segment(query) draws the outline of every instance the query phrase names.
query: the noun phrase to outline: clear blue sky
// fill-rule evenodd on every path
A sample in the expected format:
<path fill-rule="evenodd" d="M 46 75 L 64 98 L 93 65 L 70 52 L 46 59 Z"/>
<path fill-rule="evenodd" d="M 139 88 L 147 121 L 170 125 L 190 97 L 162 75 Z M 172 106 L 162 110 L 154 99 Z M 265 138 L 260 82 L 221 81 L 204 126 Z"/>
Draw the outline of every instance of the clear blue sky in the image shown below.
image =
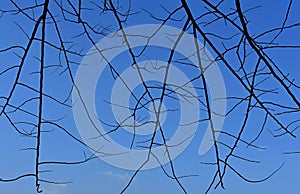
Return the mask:
<path fill-rule="evenodd" d="M 250 179 L 263 179 L 284 163 L 283 168 L 271 178 L 264 182 L 256 184 L 246 183 L 228 169 L 224 181 L 226 190 L 218 188 L 209 192 L 213 194 L 226 194 L 279 193 L 297 194 L 299 189 L 300 155 L 281 155 L 287 151 L 300 151 L 300 141 L 289 136 L 273 138 L 266 129 L 256 144 L 267 149 L 261 151 L 256 149 L 246 148 L 243 144 L 239 144 L 238 153 L 251 159 L 262 161 L 258 164 L 249 163 L 231 159 L 237 170 Z M 120 169 L 107 164 L 98 158 L 84 164 L 71 166 L 59 165 L 48 165 L 40 169 L 53 171 L 41 173 L 41 178 L 58 181 L 70 181 L 73 182 L 65 185 L 54 185 L 42 183 L 42 188 L 46 194 L 112 194 L 119 193 L 127 183 L 134 171 Z M 35 153 L 31 151 L 19 151 L 22 149 L 36 146 L 33 138 L 22 137 L 13 130 L 3 115 L 0 119 L 1 130 L 0 135 L 0 178 L 7 179 L 26 173 L 34 172 Z M 199 175 L 186 178 L 181 180 L 188 192 L 194 194 L 203 193 L 207 188 L 215 171 L 215 167 L 201 164 L 201 162 L 209 162 L 214 161 L 214 149 L 200 157 L 198 152 L 204 133 L 201 129 L 207 127 L 207 123 L 199 124 L 198 131 L 187 149 L 174 160 L 177 176 L 190 175 Z M 44 125 L 45 130 L 55 130 L 50 133 L 43 133 L 41 149 L 41 160 L 75 161 L 83 159 L 84 153 L 88 156 L 92 154 L 90 150 L 71 139 L 64 133 L 50 125 Z M 263 6 L 246 14 L 250 21 L 249 28 L 251 34 L 257 34 L 273 27 L 279 27 L 284 18 L 284 11 L 287 7 L 289 1 L 267 2 L 256 2 L 242 2 L 243 10 L 257 5 Z M 135 178 L 132 184 L 126 193 L 130 194 L 177 193 L 182 193 L 176 182 L 166 177 L 160 168 L 140 172 Z M 0 19 L 1 35 L 0 49 L 15 44 L 27 44 L 27 38 L 17 26 L 14 21 L 30 32 L 32 28 L 31 22 L 26 19 L 6 14 Z M 161 17 L 166 16 L 159 4 L 164 5 L 172 10 L 179 5 L 179 1 L 163 2 L 157 0 L 151 1 L 141 1 L 133 0 L 132 10 L 141 12 L 129 19 L 127 23 L 127 27 L 141 24 L 158 23 L 140 8 L 144 8 Z M 66 73 L 59 75 L 63 68 L 56 69 L 52 67 L 46 70 L 45 85 L 46 92 L 63 100 L 71 86 L 70 80 Z M 300 68 L 298 63 L 299 49 L 274 50 L 269 52 L 274 60 L 279 64 L 284 73 L 290 73 L 290 77 L 295 78 L 296 83 L 300 84 L 299 76 Z M 77 137 L 81 138 L 77 130 L 73 117 L 72 109 L 56 104 L 45 98 L 45 118 L 53 120 L 63 118 L 57 122 L 64 126 Z M 0 193 L 7 194 L 21 193 L 28 194 L 35 194 L 34 178 L 26 178 L 12 183 L 0 183 Z M 31 59 L 26 62 L 21 80 L 33 87 L 38 88 L 38 74 L 33 73 L 39 66 L 39 62 L 33 58 L 39 46 L 36 42 L 30 55 Z M 101 101 L 98 105 L 97 111 L 107 116 L 101 117 L 108 120 L 107 115 L 111 114 L 111 110 L 105 110 L 99 107 L 105 99 L 109 99 L 109 95 L 102 91 L 108 91 L 112 84 L 106 77 L 101 77 L 97 87 L 96 98 Z M 238 85 L 224 66 L 220 65 L 226 86 L 226 91 L 229 96 L 242 94 Z M 258 112 L 250 117 L 250 123 L 244 136 L 246 140 L 251 140 L 259 131 L 257 123 L 263 119 L 263 115 Z M 7 95 L 16 72 L 14 70 L 0 76 L 0 95 Z M 240 126 L 242 113 L 238 111 L 227 118 L 222 129 L 234 133 L 235 127 Z M 300 43 L 299 33 L 300 29 L 295 28 L 284 34 L 280 42 L 286 45 Z M 19 58 L 12 53 L 0 54 L 0 72 L 9 66 L 15 65 Z M 16 92 L 12 101 L 15 105 L 19 105 L 33 94 L 20 87 Z M 79 32 L 79 28 L 77 29 L 61 23 L 63 35 L 67 39 Z M 53 65 L 58 63 L 57 57 L 59 53 L 51 51 L 48 46 L 46 56 L 46 64 Z M 287 24 L 291 24 L 300 21 L 297 9 L 300 3 L 295 1 L 293 5 L 293 10 Z M 15 121 L 35 121 L 32 117 L 25 114 L 17 114 L 13 116 Z M 79 51 L 82 47 L 85 54 L 92 46 L 86 40 L 73 47 Z M 154 59 L 163 59 L 165 51 L 157 48 L 155 53 L 146 53 Z M 201 9 L 197 9 L 197 3 L 193 1 L 188 1 L 194 15 L 201 15 Z M 104 15 L 108 19 L 99 21 L 105 25 L 112 24 L 112 32 L 116 28 L 116 22 L 109 17 Z M 36 111 L 37 101 L 24 105 L 27 110 Z M 95 11 L 85 16 L 95 24 L 100 22 L 91 14 L 99 14 Z M 55 43 L 56 39 L 49 26 L 47 38 Z M 5 1 L 0 5 L 0 9 L 10 8 L 11 3 Z M 167 25 L 182 28 L 182 23 L 171 22 Z M 266 128 L 272 131 L 278 127 L 270 122 Z M 279 97 L 271 100 L 287 103 L 285 98 Z M 184 69 L 188 76 L 192 76 L 194 72 Z M 114 135 L 115 140 L 121 140 L 124 136 Z M 78 66 L 72 65 L 74 76 Z M 123 60 L 122 55 L 114 60 L 118 62 Z M 272 89 L 274 81 L 266 82 Z M 73 57 L 74 60 L 81 61 L 81 57 Z M 288 119 L 299 119 L 299 114 L 298 115 Z M 54 7 L 54 3 L 50 1 L 50 9 Z M 29 130 L 31 126 L 26 125 L 24 129 Z M 296 94 L 299 100 L 300 91 L 298 90 Z M 299 131 L 295 131 L 296 136 L 300 136 Z M 226 140 L 224 136 L 220 136 L 220 140 Z M 221 27 L 213 30 L 223 31 Z M 226 5 L 222 8 L 226 9 L 230 6 Z M 165 167 L 170 172 L 169 165 Z M 15 52 L 21 54 L 20 49 Z M 4 101 L 0 99 L 0 106 Z M 181 17 L 182 12 L 176 16 Z M 221 151 L 227 150 L 221 147 Z M 201 112 L 201 116 L 206 114 Z M 230 30 L 226 33 L 231 34 Z"/>

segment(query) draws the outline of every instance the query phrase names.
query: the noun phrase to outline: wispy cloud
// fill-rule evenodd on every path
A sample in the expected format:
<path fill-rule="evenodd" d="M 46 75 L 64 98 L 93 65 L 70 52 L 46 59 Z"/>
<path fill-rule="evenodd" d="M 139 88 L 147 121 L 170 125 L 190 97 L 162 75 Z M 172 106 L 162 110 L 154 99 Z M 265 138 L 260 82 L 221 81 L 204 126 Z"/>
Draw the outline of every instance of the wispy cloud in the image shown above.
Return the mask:
<path fill-rule="evenodd" d="M 120 180 L 129 180 L 131 177 L 126 173 L 124 173 L 120 174 L 122 173 L 117 173 L 110 171 L 104 171 L 106 172 L 101 171 L 99 172 L 97 172 L 97 174 L 104 175 L 109 177 L 116 178 Z"/>
<path fill-rule="evenodd" d="M 57 185 L 51 185 L 45 188 L 43 188 L 43 194 L 63 194 L 66 187 L 66 184 L 61 184 Z"/>

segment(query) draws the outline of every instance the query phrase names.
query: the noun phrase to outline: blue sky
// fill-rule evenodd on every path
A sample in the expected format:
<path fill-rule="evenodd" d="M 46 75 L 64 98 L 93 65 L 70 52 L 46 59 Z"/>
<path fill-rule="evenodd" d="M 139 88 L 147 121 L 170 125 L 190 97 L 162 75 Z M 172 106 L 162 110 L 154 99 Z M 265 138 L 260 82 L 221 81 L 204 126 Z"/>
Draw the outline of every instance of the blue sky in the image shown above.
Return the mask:
<path fill-rule="evenodd" d="M 251 179 L 262 179 L 266 177 L 283 164 L 279 172 L 265 182 L 254 184 L 245 182 L 228 169 L 224 181 L 226 189 L 212 189 L 210 193 L 214 194 L 265 193 L 297 193 L 300 169 L 299 167 L 300 155 L 283 155 L 282 152 L 295 151 L 300 151 L 299 140 L 288 136 L 274 138 L 268 130 L 264 130 L 261 137 L 256 141 L 256 145 L 267 149 L 259 150 L 240 144 L 237 149 L 237 153 L 250 159 L 259 160 L 259 164 L 232 159 L 230 161 L 240 173 Z M 41 174 L 41 178 L 45 179 L 72 183 L 57 185 L 42 183 L 42 188 L 45 194 L 71 194 L 94 193 L 112 194 L 119 193 L 129 181 L 134 171 L 122 169 L 112 166 L 97 158 L 84 164 L 78 165 L 43 165 L 40 170 L 52 170 Z M 200 123 L 196 134 L 189 145 L 178 157 L 173 160 L 177 176 L 196 175 L 180 180 L 190 194 L 203 193 L 207 188 L 215 172 L 215 167 L 201 164 L 201 162 L 213 162 L 215 157 L 213 148 L 201 157 L 198 153 L 199 148 L 208 124 Z M 6 118 L 1 115 L 0 120 L 1 127 L 0 138 L 0 178 L 7 179 L 34 171 L 35 152 L 21 149 L 35 147 L 35 139 L 21 136 L 11 127 Z M 45 124 L 43 129 L 52 131 L 43 133 L 41 148 L 41 160 L 76 161 L 92 154 L 90 150 L 80 144 L 52 125 Z M 287 7 L 289 1 L 269 2 L 251 2 L 242 2 L 243 10 L 258 5 L 263 6 L 247 13 L 247 18 L 251 21 L 249 25 L 250 33 L 256 35 L 271 28 L 279 27 L 284 19 L 284 11 Z M 148 170 L 141 171 L 135 178 L 126 193 L 133 194 L 172 193 L 183 193 L 176 182 L 166 177 L 160 168 Z M 30 21 L 17 15 L 4 14 L 0 20 L 0 25 L 4 27 L 0 32 L 0 49 L 16 44 L 24 45 L 29 41 L 14 21 L 18 23 L 24 30 L 30 32 L 33 26 Z M 172 10 L 178 6 L 180 1 L 141 1 L 133 0 L 132 10 L 141 11 L 136 15 L 129 17 L 126 27 L 137 25 L 160 23 L 150 18 L 141 8 L 145 8 L 159 17 L 165 17 L 166 13 L 161 10 L 160 3 Z M 63 101 L 66 97 L 72 85 L 68 76 L 64 71 L 64 67 L 50 67 L 45 72 L 45 92 Z M 45 98 L 45 109 L 44 118 L 53 120 L 65 127 L 76 137 L 81 139 L 70 107 L 63 106 Z M 289 78 L 294 78 L 296 83 L 300 84 L 299 76 L 300 68 L 297 58 L 299 54 L 299 49 L 270 49 L 268 52 L 277 63 L 284 73 L 290 73 Z M 97 87 L 95 101 L 99 118 L 112 122 L 110 106 L 104 100 L 110 100 L 110 91 L 114 81 L 106 67 L 106 72 L 99 80 Z M 33 87 L 38 88 L 39 74 L 34 73 L 39 67 L 38 60 L 34 59 L 38 52 L 39 44 L 35 42 L 22 72 L 21 81 Z M 0 183 L 0 193 L 20 193 L 31 194 L 35 193 L 34 178 L 26 178 L 12 183 Z M 222 73 L 226 87 L 227 96 L 245 96 L 238 83 L 222 63 L 218 65 Z M 250 117 L 250 122 L 245 133 L 242 137 L 250 142 L 257 134 L 264 115 L 260 111 L 255 111 Z M 222 130 L 234 133 L 241 124 L 245 104 L 226 118 Z M 278 41 L 284 45 L 299 45 L 300 41 L 299 35 L 300 29 L 296 27 L 292 30 L 287 30 Z M 12 70 L 0 76 L 0 96 L 6 96 L 11 87 L 16 71 Z M 17 64 L 20 58 L 11 52 L 0 54 L 0 72 L 6 68 Z M 12 104 L 21 105 L 24 100 L 37 95 L 19 86 L 11 100 Z M 147 56 L 154 60 L 164 60 L 168 50 L 158 47 L 152 47 L 140 60 L 147 60 Z M 61 22 L 60 26 L 67 41 L 80 32 L 80 28 Z M 50 65 L 58 64 L 58 52 L 46 47 L 46 63 Z M 299 16 L 297 12 L 300 2 L 293 2 L 291 14 L 288 20 L 287 25 L 299 22 Z M 78 51 L 82 48 L 85 55 L 92 46 L 86 39 L 78 38 L 79 43 L 71 47 Z M 223 25 L 204 28 L 204 30 L 231 35 L 235 33 Z M 35 122 L 35 118 L 26 114 L 21 113 L 11 115 L 15 122 L 22 121 Z M 111 34 L 116 28 L 116 21 L 108 14 L 101 16 L 103 25 L 111 25 Z M 124 146 L 128 143 L 128 133 L 121 132 L 110 136 Z M 290 99 L 280 95 L 266 96 L 272 101 L 287 104 L 291 103 Z M 204 11 L 203 7 L 196 9 L 199 5 L 197 1 L 188 1 L 194 15 L 199 15 Z M 94 17 L 93 13 L 99 15 L 97 10 L 86 13 L 85 17 L 94 24 L 99 23 L 100 16 Z M 168 118 L 166 126 L 171 128 L 178 124 L 178 115 L 171 113 L 171 118 Z M 128 53 L 124 52 L 114 59 L 113 63 L 121 63 L 128 60 Z M 26 110 L 37 112 L 37 101 L 33 101 L 23 106 Z M 54 43 L 58 43 L 52 28 L 49 24 L 47 38 Z M 276 81 L 270 80 L 264 83 L 263 87 L 268 88 L 276 87 Z M 190 78 L 194 77 L 195 72 L 187 68 L 181 70 Z M 184 22 L 171 22 L 166 24 L 181 29 Z M 273 131 L 278 127 L 272 122 L 268 122 L 266 128 Z M 12 6 L 8 1 L 4 1 L 0 9 L 6 9 Z M 300 117 L 297 113 L 283 119 L 290 120 L 295 120 Z M 220 135 L 219 141 L 232 142 L 228 137 Z M 29 131 L 33 126 L 20 124 L 22 129 Z M 75 76 L 78 65 L 72 64 L 73 77 Z M 220 146 L 220 150 L 223 155 L 229 151 L 224 147 Z M 232 4 L 226 4 L 221 8 L 228 11 Z M 70 59 L 80 62 L 84 57 L 74 57 Z M 300 90 L 293 89 L 299 100 Z M 104 36 L 94 36 L 97 41 L 101 40 Z M 171 101 L 167 101 L 166 107 L 174 105 Z M 234 101 L 228 101 L 228 107 L 232 106 Z M 204 118 L 206 114 L 202 112 L 199 118 Z M 163 166 L 170 172 L 170 165 Z M 181 18 L 183 11 L 175 16 Z M 0 99 L 0 108 L 5 101 Z M 168 135 L 170 138 L 175 131 L 171 131 Z M 15 50 L 16 54 L 21 54 L 21 50 Z M 25 6 L 25 2 L 19 2 L 21 6 Z M 300 136 L 299 131 L 295 131 L 295 135 Z M 176 57 L 181 58 L 180 54 L 176 52 Z M 50 9 L 56 6 L 50 3 Z M 260 40 L 268 40 L 269 36 Z M 216 55 L 210 49 L 211 55 Z M 229 61 L 235 61 L 232 56 Z M 119 71 L 125 71 L 123 66 Z M 178 69 L 183 67 L 177 64 Z M 140 92 L 138 87 L 135 92 Z M 57 15 L 61 14 L 53 10 Z M 249 64 L 254 63 L 250 59 Z M 150 116 L 146 112 L 144 116 Z"/>

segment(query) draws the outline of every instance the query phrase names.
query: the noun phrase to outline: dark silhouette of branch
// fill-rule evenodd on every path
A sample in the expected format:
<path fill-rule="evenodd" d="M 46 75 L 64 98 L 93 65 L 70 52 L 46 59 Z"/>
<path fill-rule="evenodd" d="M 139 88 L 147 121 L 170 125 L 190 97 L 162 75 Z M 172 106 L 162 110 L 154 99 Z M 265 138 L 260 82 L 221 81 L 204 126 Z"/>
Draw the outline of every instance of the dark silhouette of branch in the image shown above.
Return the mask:
<path fill-rule="evenodd" d="M 266 137 L 277 138 L 279 142 L 282 136 L 298 141 L 300 122 L 299 80 L 286 71 L 285 67 L 292 66 L 290 61 L 281 62 L 274 53 L 281 53 L 282 57 L 286 57 L 283 51 L 300 50 L 299 40 L 290 40 L 290 34 L 297 32 L 300 26 L 299 18 L 295 15 L 296 1 L 289 0 L 281 10 L 281 19 L 269 25 L 267 29 L 257 29 L 254 22 L 261 19 L 255 14 L 261 9 L 266 9 L 263 3 L 258 2 L 251 6 L 239 0 L 231 2 L 222 0 L 212 2 L 207 0 L 197 1 L 181 0 L 169 2 L 151 3 L 156 10 L 141 3 L 140 5 L 131 0 L 122 1 L 118 0 L 87 1 L 77 0 L 31 1 L 7 0 L 0 8 L 0 20 L 11 23 L 2 27 L 15 30 L 14 35 L 21 39 L 10 37 L 8 42 L 2 37 L 0 52 L 0 109 L 1 129 L 6 132 L 10 130 L 30 143 L 24 145 L 18 142 L 18 150 L 34 153 L 34 166 L 29 173 L 24 173 L 10 179 L 0 178 L 0 183 L 15 182 L 25 178 L 33 177 L 37 193 L 41 193 L 45 184 L 68 184 L 68 181 L 47 180 L 45 173 L 53 173 L 51 169 L 55 166 L 73 166 L 85 164 L 94 159 L 121 155 L 126 153 L 111 153 L 104 151 L 105 146 L 94 147 L 78 136 L 76 128 L 72 127 L 70 111 L 78 105 L 82 106 L 82 116 L 87 118 L 95 132 L 89 140 L 94 141 L 103 140 L 110 143 L 110 136 L 121 136 L 125 129 L 130 129 L 132 134 L 123 138 L 128 150 L 142 149 L 147 155 L 138 167 L 134 169 L 127 183 L 119 193 L 126 193 L 135 179 L 150 162 L 156 161 L 163 175 L 175 182 L 182 193 L 189 193 L 189 189 L 183 179 L 197 177 L 196 173 L 182 174 L 175 170 L 179 168 L 170 151 L 188 142 L 202 132 L 202 125 L 209 125 L 213 157 L 199 163 L 212 167 L 214 171 L 204 192 L 208 193 L 213 189 L 225 189 L 226 176 L 229 170 L 247 183 L 258 183 L 268 180 L 283 167 L 283 164 L 262 179 L 249 179 L 247 173 L 240 173 L 238 164 L 265 165 L 260 157 L 255 158 L 242 151 L 249 149 L 257 152 L 267 150 L 268 146 L 260 146 Z M 101 115 L 95 115 L 90 111 L 84 95 L 76 81 L 76 72 L 80 67 L 89 65 L 83 63 L 83 58 L 90 56 L 97 55 L 101 61 L 107 64 L 108 74 L 105 81 L 98 83 L 99 87 L 109 86 L 111 80 L 120 82 L 130 96 L 129 106 L 106 99 L 109 91 L 101 91 L 100 109 L 95 101 Z M 181 103 L 192 103 L 195 99 L 199 104 L 198 110 L 206 115 L 190 121 L 178 124 L 182 127 L 191 127 L 200 124 L 195 133 L 171 145 L 169 141 L 174 127 L 165 125 L 163 119 L 165 115 L 180 115 Z M 47 134 L 63 133 L 60 137 L 78 144 L 84 153 L 83 159 L 45 159 L 43 154 L 52 151 L 43 148 Z M 213 97 L 206 72 L 208 72 L 215 62 L 225 74 L 224 80 L 234 84 L 226 86 L 227 96 Z M 155 48 L 151 43 L 163 30 L 166 25 L 175 27 L 182 32 L 166 34 L 164 38 L 172 43 L 170 48 Z M 146 23 L 158 24 L 150 34 L 128 34 L 127 27 Z M 172 66 L 190 76 L 188 81 L 178 84 L 170 83 Z M 195 39 L 188 45 L 195 50 L 187 56 L 182 56 L 178 49 L 183 42 L 186 33 Z M 131 88 L 131 82 L 123 74 L 128 67 L 132 70 L 140 85 L 136 89 Z M 163 72 L 161 76 L 161 83 L 152 83 L 147 80 L 144 72 L 155 74 L 154 70 Z M 128 111 L 129 114 L 122 118 L 109 118 L 112 107 Z M 108 45 L 104 48 L 97 42 L 105 38 L 120 38 L 120 45 Z M 223 114 L 214 109 L 213 103 L 223 101 L 229 102 L 227 109 Z M 121 58 L 111 59 L 107 53 L 121 48 L 125 48 Z M 285 157 L 299 154 L 298 150 L 288 147 L 284 149 L 296 151 L 279 151 Z M 154 151 L 155 148 L 162 148 L 167 159 L 166 165 Z M 225 118 L 226 127 L 219 129 L 214 116 Z M 135 49 L 132 37 L 144 39 L 143 45 Z M 141 128 L 147 128 L 151 133 L 144 137 L 139 134 Z M 196 94 L 190 91 L 191 85 L 195 88 Z M 105 130 L 103 132 L 98 125 L 98 120 Z M 125 94 L 118 94 L 120 98 L 126 98 Z M 158 61 L 165 61 L 164 65 L 160 66 Z M 86 156 L 86 149 L 93 153 Z M 177 125 L 174 116 L 171 123 Z M 77 95 L 78 99 L 72 99 L 73 94 Z M 71 158 L 73 154 L 65 154 Z M 147 60 L 147 64 L 140 63 Z"/>

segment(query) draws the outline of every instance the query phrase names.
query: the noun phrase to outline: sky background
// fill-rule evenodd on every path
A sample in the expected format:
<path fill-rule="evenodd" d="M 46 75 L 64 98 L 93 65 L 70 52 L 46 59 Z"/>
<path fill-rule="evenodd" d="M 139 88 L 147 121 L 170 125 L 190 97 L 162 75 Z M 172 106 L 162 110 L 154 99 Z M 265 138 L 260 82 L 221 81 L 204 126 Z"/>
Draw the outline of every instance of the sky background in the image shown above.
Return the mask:
<path fill-rule="evenodd" d="M 251 179 L 262 179 L 266 177 L 283 164 L 285 165 L 271 178 L 264 182 L 255 184 L 248 183 L 242 180 L 228 169 L 224 181 L 226 189 L 212 189 L 210 193 L 215 194 L 222 194 L 283 193 L 296 194 L 299 189 L 300 155 L 283 155 L 282 152 L 293 151 L 300 151 L 300 140 L 286 136 L 275 138 L 265 129 L 262 136 L 255 144 L 268 149 L 259 151 L 241 144 L 236 151 L 243 156 L 262 162 L 258 164 L 231 159 L 230 161 L 240 173 Z M 41 174 L 42 179 L 72 182 L 68 184 L 54 185 L 41 183 L 45 194 L 80 194 L 84 193 L 95 194 L 112 194 L 119 193 L 129 181 L 133 171 L 116 168 L 97 158 L 84 164 L 78 165 L 48 165 L 40 168 L 44 170 L 52 170 Z M 34 171 L 35 152 L 20 150 L 22 149 L 35 146 L 35 139 L 20 136 L 9 124 L 5 118 L 1 115 L 0 120 L 1 127 L 0 134 L 0 178 L 7 179 Z M 203 193 L 207 188 L 215 172 L 215 167 L 201 164 L 201 162 L 214 162 L 214 149 L 202 156 L 198 156 L 198 149 L 203 138 L 207 123 L 199 123 L 199 130 L 186 150 L 174 160 L 177 175 L 198 175 L 180 180 L 190 194 Z M 42 135 L 41 156 L 42 161 L 52 160 L 67 161 L 73 161 L 82 160 L 85 153 L 88 157 L 92 152 L 67 136 L 64 132 L 50 125 L 44 125 L 44 130 L 54 130 Z M 262 6 L 246 14 L 250 21 L 249 28 L 251 34 L 257 34 L 271 28 L 279 27 L 284 19 L 284 11 L 287 7 L 289 1 L 279 1 L 275 3 L 270 1 L 257 2 L 252 0 L 242 3 L 243 10 L 260 4 Z M 133 194 L 174 193 L 182 193 L 176 182 L 166 177 L 160 168 L 140 172 L 136 177 L 126 193 Z M 17 24 L 21 26 L 26 32 L 31 32 L 32 24 L 28 19 L 5 13 L 0 19 L 1 32 L 0 49 L 16 44 L 26 45 L 28 40 Z M 134 0 L 132 6 L 133 11 L 142 11 L 127 21 L 127 27 L 140 24 L 158 23 L 141 10 L 145 8 L 158 16 L 167 16 L 160 7 L 160 3 L 172 10 L 180 4 L 176 1 L 169 2 L 163 1 L 140 1 Z M 45 73 L 45 92 L 60 99 L 65 99 L 71 86 L 70 80 L 66 73 L 60 74 L 64 68 L 49 67 Z M 268 52 L 280 66 L 284 73 L 289 73 L 291 78 L 295 78 L 296 83 L 300 84 L 299 76 L 300 68 L 298 60 L 299 50 L 295 49 L 275 49 Z M 66 127 L 71 133 L 80 138 L 79 134 L 74 121 L 71 108 L 59 105 L 45 98 L 45 112 L 44 117 L 48 119 L 59 119 L 58 123 Z M 37 88 L 39 75 L 35 72 L 39 67 L 38 61 L 34 57 L 40 48 L 37 41 L 33 46 L 29 58 L 23 70 L 21 81 Z M 34 178 L 26 178 L 12 183 L 0 183 L 0 193 L 16 193 L 35 194 Z M 219 64 L 225 83 L 228 96 L 243 95 L 238 84 L 225 67 Z M 243 137 L 247 140 L 253 139 L 259 131 L 258 127 L 263 119 L 263 114 L 258 111 L 251 115 L 247 130 Z M 107 111 L 100 106 L 104 99 L 109 99 L 109 93 L 102 91 L 108 91 L 112 83 L 102 76 L 97 87 L 96 97 L 101 99 L 97 109 L 99 113 Z M 227 117 L 222 130 L 233 132 L 241 123 L 241 112 L 245 106 L 241 106 L 237 111 Z M 7 95 L 17 71 L 12 70 L 0 76 L 0 96 Z M 0 72 L 6 68 L 15 65 L 19 59 L 13 52 L 0 54 Z M 300 43 L 299 28 L 286 32 L 279 41 L 285 45 Z M 22 87 L 18 87 L 11 103 L 19 105 L 26 99 L 35 95 Z M 79 30 L 62 22 L 60 26 L 66 39 L 78 34 Z M 287 24 L 299 22 L 299 13 L 300 2 L 293 2 L 293 8 Z M 46 46 L 46 64 L 53 65 L 58 63 L 57 53 Z M 146 54 L 156 59 L 162 59 L 166 51 L 160 48 L 152 48 L 156 52 Z M 15 114 L 12 118 L 16 121 L 34 121 L 35 119 L 25 114 Z M 93 46 L 85 40 L 78 45 L 74 45 L 74 49 L 84 48 L 82 53 L 86 53 Z M 117 22 L 107 15 L 100 21 L 105 25 L 111 24 L 113 33 Z M 200 15 L 203 8 L 195 9 L 198 5 L 196 1 L 188 1 L 194 15 Z M 98 11 L 91 11 L 84 16 L 92 22 L 99 23 L 98 18 L 93 16 Z M 35 112 L 37 108 L 37 100 L 23 106 L 27 110 Z M 53 27 L 49 27 L 47 38 L 55 43 L 57 41 L 53 32 Z M 223 29 L 220 24 L 212 29 L 217 32 L 232 33 L 229 28 Z M 6 9 L 12 6 L 8 0 L 0 3 L 0 9 Z M 278 101 L 284 103 L 290 103 L 287 99 L 280 96 L 276 98 L 272 97 L 271 101 Z M 267 129 L 272 131 L 278 127 L 273 122 L 268 122 Z M 274 80 L 269 80 L 264 87 L 276 87 Z M 167 25 L 182 28 L 182 23 L 171 22 Z M 72 65 L 73 75 L 75 75 L 78 65 Z M 123 54 L 115 59 L 116 63 L 123 60 Z M 192 77 L 193 73 L 184 68 L 187 76 Z M 231 5 L 226 3 L 222 8 L 227 11 Z M 27 131 L 33 126 L 21 125 Z M 75 57 L 71 60 L 82 61 L 81 57 Z M 227 140 L 225 136 L 220 136 L 220 141 Z M 25 6 L 26 2 L 17 2 L 21 6 Z M 300 91 L 294 92 L 299 99 Z M 295 120 L 299 118 L 294 115 L 290 119 Z M 4 104 L 4 100 L 0 98 L 0 105 Z M 97 41 L 104 37 L 96 36 Z M 55 7 L 54 4 L 50 4 L 50 9 Z M 166 169 L 170 172 L 170 167 L 166 165 Z M 19 49 L 14 53 L 21 54 Z M 228 107 L 234 103 L 229 101 Z M 124 137 L 116 135 L 116 139 Z M 220 147 L 221 151 L 227 149 Z M 109 72 L 104 75 L 109 77 Z M 295 135 L 300 135 L 296 130 Z M 208 26 L 207 31 L 211 30 Z"/>

